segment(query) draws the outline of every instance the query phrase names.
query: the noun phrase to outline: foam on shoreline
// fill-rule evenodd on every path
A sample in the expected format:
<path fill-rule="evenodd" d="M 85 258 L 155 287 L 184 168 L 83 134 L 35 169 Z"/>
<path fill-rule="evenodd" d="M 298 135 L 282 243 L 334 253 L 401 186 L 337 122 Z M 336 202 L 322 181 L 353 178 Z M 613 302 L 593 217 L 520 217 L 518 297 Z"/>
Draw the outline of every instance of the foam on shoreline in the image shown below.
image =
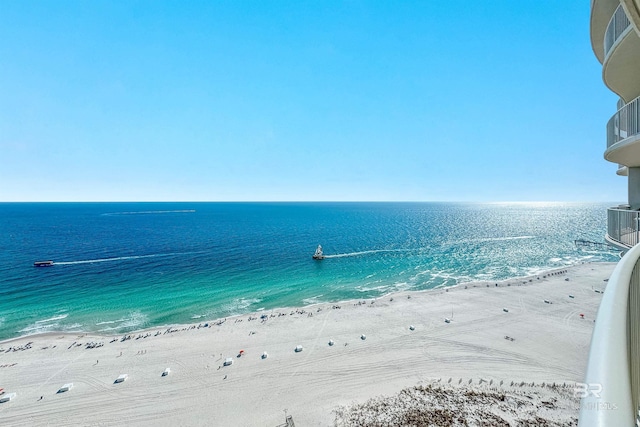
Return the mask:
<path fill-rule="evenodd" d="M 437 291 L 443 291 L 448 292 L 455 289 L 494 286 L 525 286 L 534 284 L 540 280 L 544 280 L 558 274 L 567 273 L 574 269 L 584 265 L 595 265 L 614 266 L 615 263 L 599 262 L 549 269 L 528 275 L 499 280 L 485 280 L 464 282 L 453 285 L 442 285 L 430 289 L 414 290 L 395 290 L 379 296 L 333 301 L 319 301 L 297 306 L 285 306 L 268 309 L 262 309 L 251 312 L 238 313 L 223 317 L 207 318 L 205 314 L 190 317 L 200 324 L 206 323 L 214 324 L 224 319 L 238 319 L 244 317 L 255 317 L 267 312 L 282 312 L 296 310 L 307 310 L 328 305 L 342 305 L 365 300 L 374 301 L 396 296 L 404 296 L 412 294 L 427 294 Z M 170 323 L 122 333 L 110 334 L 100 333 L 106 330 L 98 331 L 80 330 L 71 332 L 75 334 L 107 338 L 139 334 L 171 328 L 182 329 L 196 325 L 192 323 Z M 0 341 L 0 345 L 25 338 L 33 338 L 71 333 L 69 330 L 52 330 L 43 332 L 28 333 Z M 103 321 L 95 324 L 100 325 L 131 322 L 133 317 L 145 316 L 138 312 L 129 317 L 111 321 Z M 260 302 L 260 299 L 247 300 L 242 298 L 233 301 L 246 308 L 253 302 Z M 66 318 L 68 313 L 51 318 L 34 322 L 38 324 Z"/>
<path fill-rule="evenodd" d="M 362 402 L 380 395 L 392 396 L 407 387 L 444 382 L 507 387 L 511 384 L 574 383 L 583 379 L 593 322 L 603 294 L 593 291 L 604 289 L 615 263 L 596 263 L 552 270 L 541 275 L 498 282 L 473 282 L 436 290 L 395 292 L 381 297 L 276 309 L 189 324 L 155 327 L 120 335 L 51 332 L 0 341 L 0 372 L 6 392 L 17 392 L 17 398 L 0 406 L 0 417 L 12 426 L 57 424 L 198 425 L 204 421 L 217 425 L 276 425 L 282 422 L 284 407 L 299 425 L 331 425 L 335 408 Z M 73 390 L 57 395 L 58 387 L 73 382 Z M 114 385 L 114 380 L 121 374 L 128 374 L 128 381 Z M 222 366 L 228 356 L 235 360 L 232 366 Z M 166 368 L 171 368 L 171 375 L 160 376 Z M 564 405 L 570 419 L 572 405 Z M 295 352 L 296 345 L 302 345 L 303 351 Z M 128 405 L 120 404 L 124 394 Z"/>

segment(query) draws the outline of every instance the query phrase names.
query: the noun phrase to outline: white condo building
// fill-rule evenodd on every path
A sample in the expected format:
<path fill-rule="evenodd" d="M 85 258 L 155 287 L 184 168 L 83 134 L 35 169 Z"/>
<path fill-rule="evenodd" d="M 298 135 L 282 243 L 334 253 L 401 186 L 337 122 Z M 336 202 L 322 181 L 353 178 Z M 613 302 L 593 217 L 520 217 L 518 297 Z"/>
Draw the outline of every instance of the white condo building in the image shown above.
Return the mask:
<path fill-rule="evenodd" d="M 628 181 L 628 204 L 608 209 L 608 225 L 606 241 L 625 252 L 610 278 L 599 309 L 593 332 L 585 381 L 575 389 L 581 399 L 579 426 L 640 426 L 640 247 L 639 243 L 640 205 L 640 0 L 591 0 L 590 40 L 595 55 L 602 65 L 602 74 L 605 85 L 620 97 L 616 106 L 612 106 L 612 115 L 606 125 L 606 148 L 604 152 L 605 159 L 618 165 L 617 174 L 625 177 Z"/>

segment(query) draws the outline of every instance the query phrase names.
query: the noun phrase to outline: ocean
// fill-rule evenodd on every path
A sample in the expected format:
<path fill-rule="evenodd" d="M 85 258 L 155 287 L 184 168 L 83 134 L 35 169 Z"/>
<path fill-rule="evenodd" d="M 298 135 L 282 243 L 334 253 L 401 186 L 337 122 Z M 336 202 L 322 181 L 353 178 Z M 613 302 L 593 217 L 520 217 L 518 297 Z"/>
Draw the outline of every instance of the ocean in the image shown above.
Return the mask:
<path fill-rule="evenodd" d="M 576 203 L 177 203 L 0 203 L 0 340 L 43 332 L 97 332 L 107 334 L 121 334 L 146 327 L 200 323 L 237 314 L 317 303 L 380 297 L 393 291 L 430 289 L 478 280 L 499 280 L 534 274 L 545 270 L 592 261 L 616 261 L 619 255 L 613 251 L 589 251 L 575 247 L 576 238 L 602 242 L 606 231 L 606 204 Z M 321 243 L 328 258 L 318 262 L 310 257 Z M 35 268 L 33 262 L 51 260 L 55 263 L 52 267 Z"/>

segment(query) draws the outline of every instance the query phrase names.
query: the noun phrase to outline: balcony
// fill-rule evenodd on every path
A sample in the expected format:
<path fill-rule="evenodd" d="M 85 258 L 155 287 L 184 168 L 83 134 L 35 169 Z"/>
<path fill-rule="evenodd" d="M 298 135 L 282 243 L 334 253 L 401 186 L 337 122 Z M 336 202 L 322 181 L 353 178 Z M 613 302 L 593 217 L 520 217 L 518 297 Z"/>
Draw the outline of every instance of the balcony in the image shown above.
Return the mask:
<path fill-rule="evenodd" d="M 592 335 L 585 380 L 576 391 L 582 399 L 580 404 L 579 427 L 637 426 L 639 421 L 638 411 L 640 398 L 640 244 L 627 252 L 612 273 L 601 301 Z"/>
<path fill-rule="evenodd" d="M 626 166 L 622 165 L 618 165 L 618 170 L 617 168 L 616 174 L 620 176 L 628 176 L 628 169 Z"/>
<path fill-rule="evenodd" d="M 632 167 L 640 167 L 640 96 L 618 110 L 611 118 L 607 124 L 607 149 L 604 155 L 605 159 L 623 166 Z"/>
<path fill-rule="evenodd" d="M 620 38 L 630 26 L 631 24 L 622 6 L 623 5 L 618 6 L 610 20 L 605 31 L 604 44 L 604 55 L 607 56 L 613 46 Z"/>
<path fill-rule="evenodd" d="M 633 210 L 617 207 L 619 208 L 609 208 L 608 211 L 607 233 L 606 240 L 620 249 L 627 250 L 636 245 L 639 241 L 639 228 L 640 212 Z"/>
<path fill-rule="evenodd" d="M 603 42 L 606 30 L 611 17 L 614 13 L 616 9 L 620 4 L 619 0 L 591 0 L 590 32 L 592 48 L 600 63 L 603 63 L 605 58 Z"/>
<path fill-rule="evenodd" d="M 623 8 L 619 5 L 609 20 L 604 36 L 603 47 L 604 58 L 603 63 L 603 80 L 608 87 L 627 102 L 640 95 L 640 82 L 637 77 L 640 73 L 640 63 L 637 59 L 640 55 L 640 38 L 633 28 Z"/>

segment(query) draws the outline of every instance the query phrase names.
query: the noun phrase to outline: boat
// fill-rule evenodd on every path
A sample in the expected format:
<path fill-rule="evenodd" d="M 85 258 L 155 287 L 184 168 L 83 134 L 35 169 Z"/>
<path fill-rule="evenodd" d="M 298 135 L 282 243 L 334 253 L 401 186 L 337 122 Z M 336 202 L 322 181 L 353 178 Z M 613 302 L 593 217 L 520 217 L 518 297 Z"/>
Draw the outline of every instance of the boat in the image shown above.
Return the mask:
<path fill-rule="evenodd" d="M 49 260 L 50 261 L 38 261 L 34 262 L 34 266 L 37 267 L 46 267 L 53 266 L 54 264 L 54 262 Z"/>
<path fill-rule="evenodd" d="M 320 245 L 319 244 L 313 256 L 312 257 L 313 259 L 320 260 L 324 259 L 325 257 L 322 250 L 322 246 Z"/>

